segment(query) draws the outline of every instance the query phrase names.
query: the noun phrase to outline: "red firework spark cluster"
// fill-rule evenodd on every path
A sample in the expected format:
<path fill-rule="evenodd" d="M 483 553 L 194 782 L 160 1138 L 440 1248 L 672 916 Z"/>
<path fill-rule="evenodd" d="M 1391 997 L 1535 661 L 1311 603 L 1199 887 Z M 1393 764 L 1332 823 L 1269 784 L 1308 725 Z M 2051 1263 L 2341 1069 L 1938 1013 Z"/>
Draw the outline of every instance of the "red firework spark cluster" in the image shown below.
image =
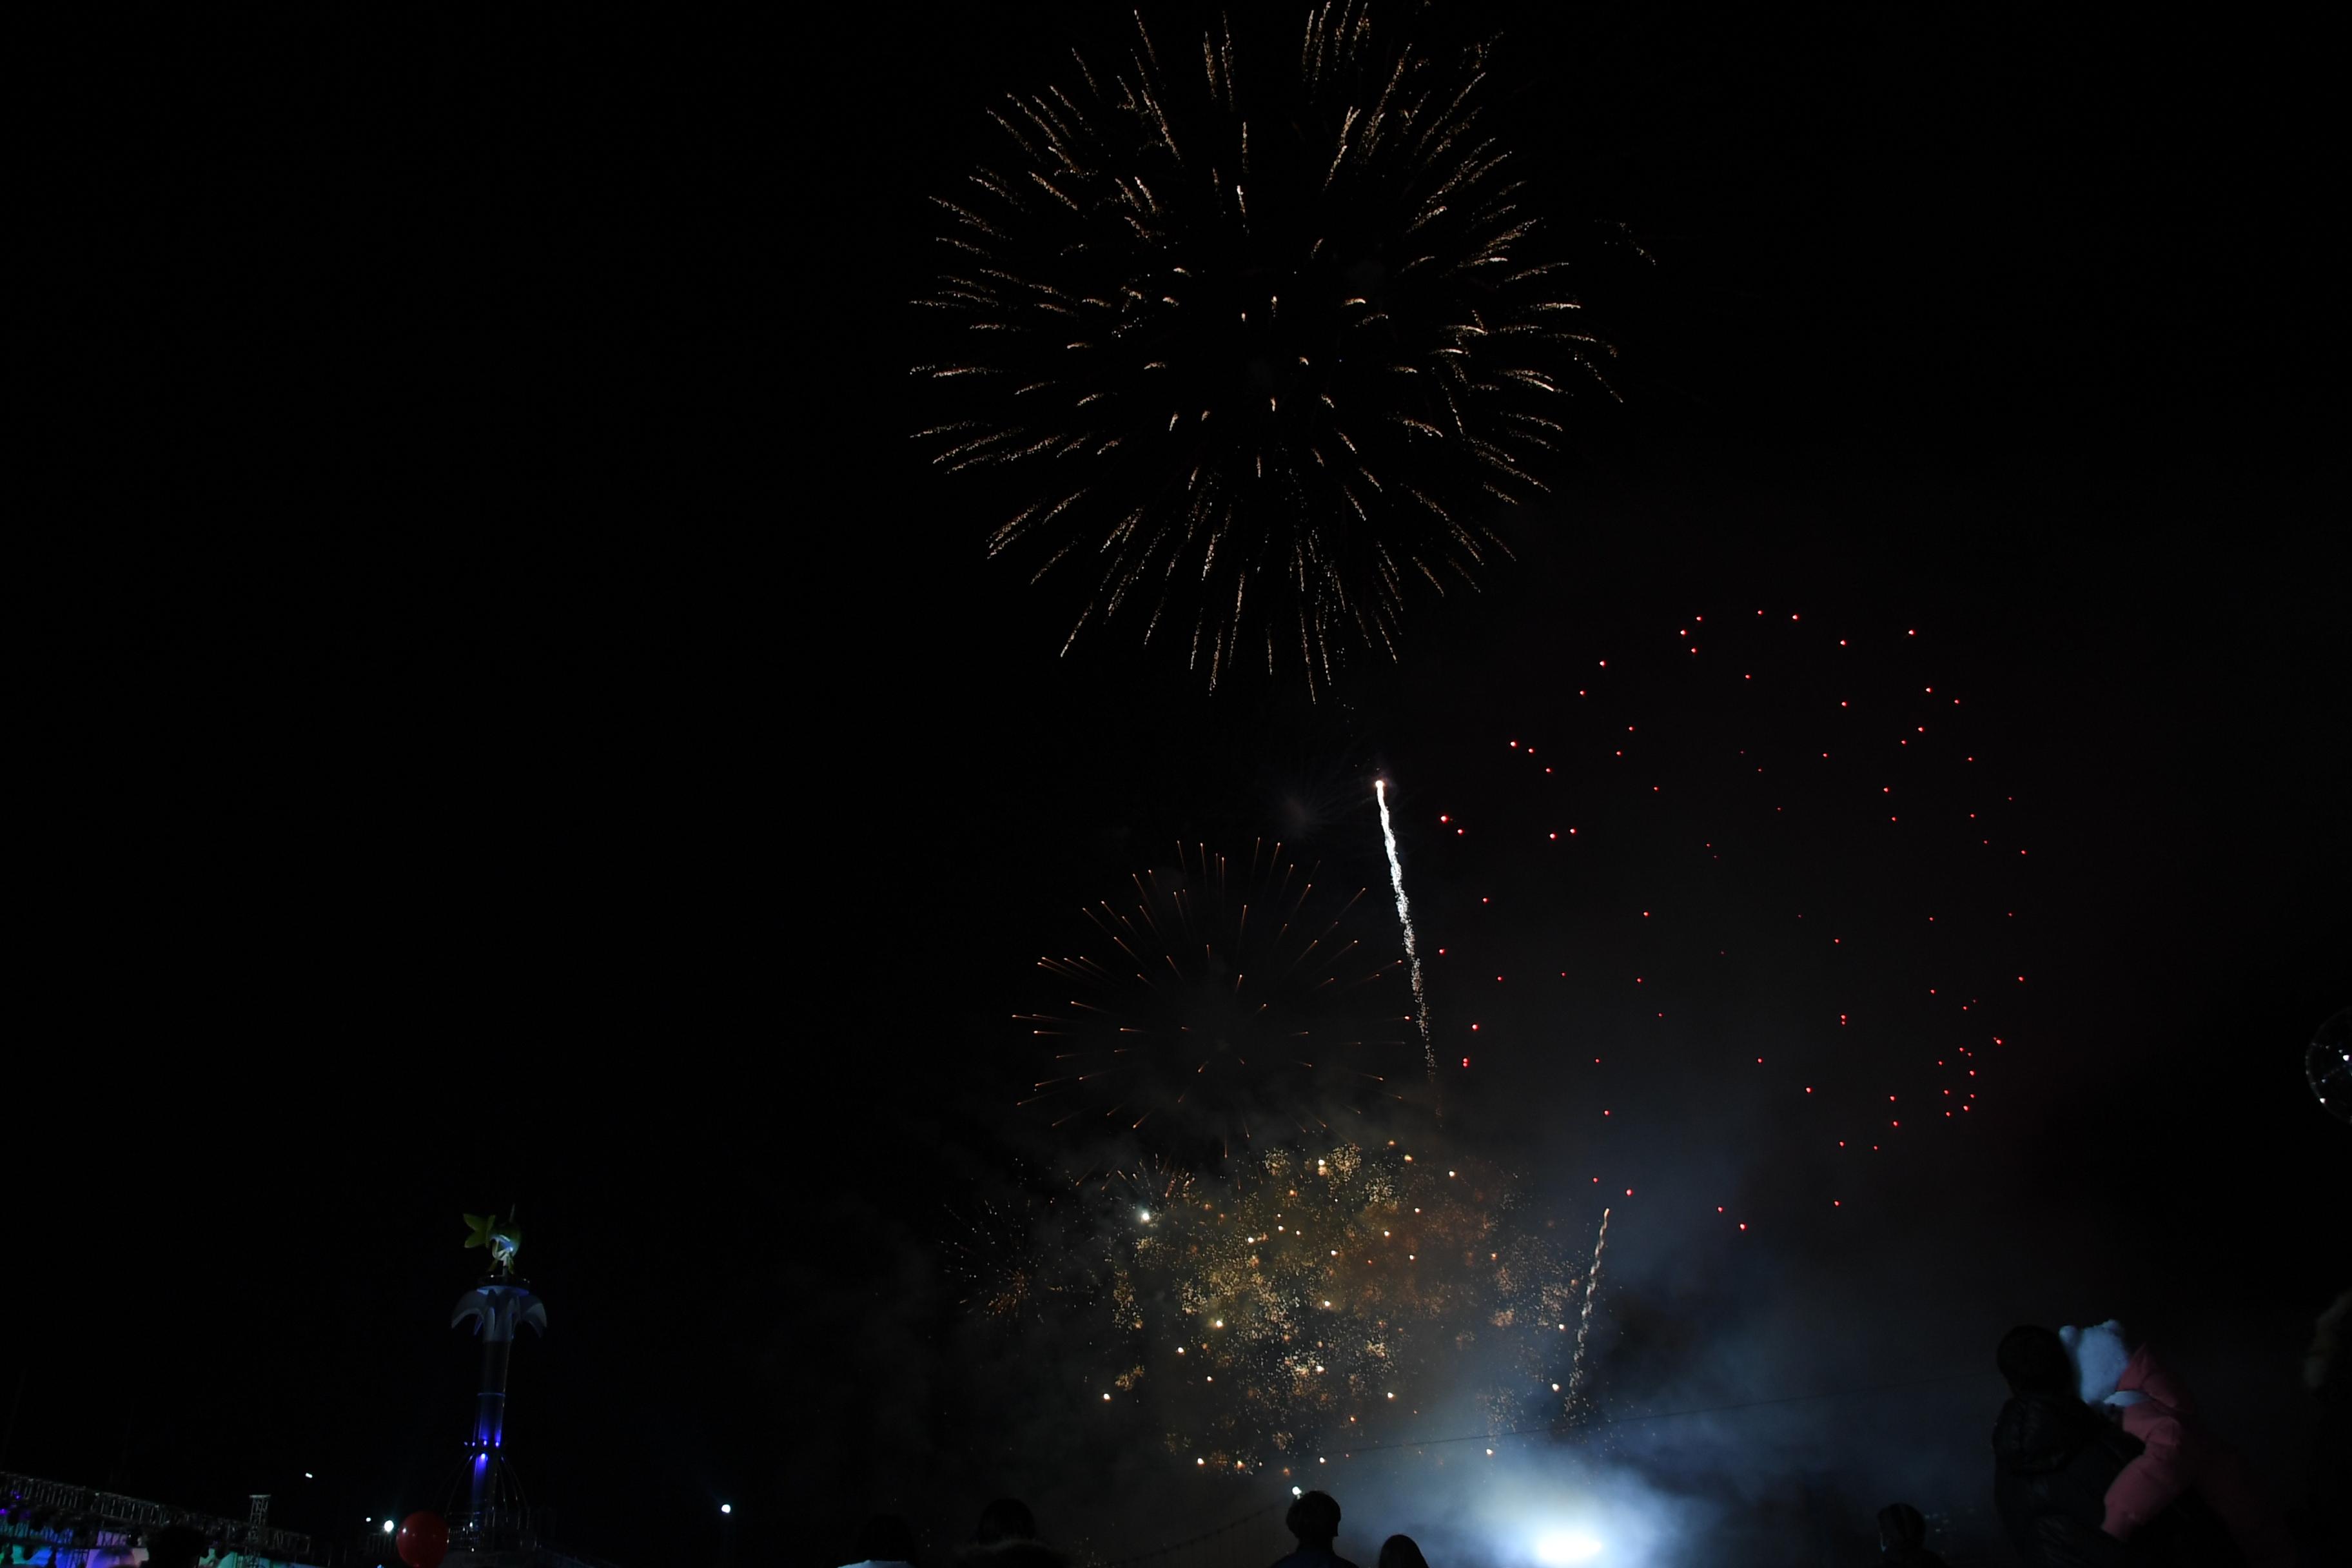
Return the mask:
<path fill-rule="evenodd" d="M 1803 611 L 1694 614 L 1630 646 L 1593 650 L 1512 732 L 1471 740 L 1472 767 L 1442 766 L 1418 816 L 1421 880 L 1451 888 L 1425 919 L 1444 1059 L 1473 1074 L 1481 1059 L 1535 1067 L 1553 1085 L 1565 1059 L 1591 1087 L 1555 1108 L 1590 1129 L 1594 1187 L 1631 1196 L 1671 1131 L 1623 1113 L 1680 1104 L 1704 1116 L 1759 1110 L 1792 1156 L 1775 1198 L 1848 1214 L 1878 1184 L 1869 1159 L 1981 1120 L 2003 1056 L 2023 1035 L 2029 853 L 2013 787 L 2003 783 L 2004 742 L 1916 625 L 1820 624 Z M 1709 1215 L 1746 1232 L 1735 1194 Z"/>

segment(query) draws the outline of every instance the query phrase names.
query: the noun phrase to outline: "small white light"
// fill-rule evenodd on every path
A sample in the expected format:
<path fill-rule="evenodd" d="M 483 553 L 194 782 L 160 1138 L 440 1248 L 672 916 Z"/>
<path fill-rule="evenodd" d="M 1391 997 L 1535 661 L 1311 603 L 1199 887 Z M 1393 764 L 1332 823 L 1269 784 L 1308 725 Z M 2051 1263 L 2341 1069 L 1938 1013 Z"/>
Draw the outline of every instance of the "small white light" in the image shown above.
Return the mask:
<path fill-rule="evenodd" d="M 396 1528 L 394 1521 L 387 1519 L 383 1523 L 382 1529 L 383 1533 L 393 1533 Z"/>
<path fill-rule="evenodd" d="M 731 1515 L 731 1504 L 722 1502 L 719 1506 L 719 1510 L 722 1515 Z"/>
<path fill-rule="evenodd" d="M 1144 1223 L 1149 1223 L 1152 1217 L 1149 1210 L 1141 1211 L 1140 1217 Z"/>
<path fill-rule="evenodd" d="M 1303 1496 L 1303 1489 L 1295 1484 L 1291 1489 L 1294 1498 L 1299 1498 Z"/>
<path fill-rule="evenodd" d="M 303 1473 L 303 1479 L 315 1479 L 312 1472 L 307 1471 Z"/>

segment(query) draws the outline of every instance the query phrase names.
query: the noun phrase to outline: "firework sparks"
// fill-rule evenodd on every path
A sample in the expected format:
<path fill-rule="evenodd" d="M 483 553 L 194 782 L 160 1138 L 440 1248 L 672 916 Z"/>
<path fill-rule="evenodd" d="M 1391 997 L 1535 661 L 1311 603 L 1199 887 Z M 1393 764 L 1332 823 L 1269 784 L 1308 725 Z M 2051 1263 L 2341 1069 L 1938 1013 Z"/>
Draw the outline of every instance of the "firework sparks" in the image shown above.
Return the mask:
<path fill-rule="evenodd" d="M 1099 72 L 1078 59 L 1078 82 L 1010 100 L 991 117 L 1010 141 L 1005 162 L 976 169 L 940 207 L 949 262 L 922 305 L 940 318 L 943 354 L 914 372 L 940 393 L 939 420 L 919 433 L 940 468 L 1000 483 L 1005 520 L 988 544 L 1087 581 L 1070 637 L 1125 612 L 1155 635 L 1188 641 L 1188 660 L 1215 685 L 1244 661 L 1297 662 L 1318 691 L 1352 647 L 1393 655 L 1408 592 L 1475 584 L 1503 544 L 1483 518 L 1542 489 L 1532 469 L 1565 432 L 1558 410 L 1577 367 L 1597 386 L 1608 347 L 1582 330 L 1562 264 L 1528 254 L 1533 225 L 1503 148 L 1481 126 L 1486 49 L 1442 58 L 1374 26 L 1354 2 L 1310 13 L 1296 68 L 1236 74 L 1230 34 L 1203 37 L 1202 75 L 1171 78 L 1142 24 L 1120 68 Z"/>
<path fill-rule="evenodd" d="M 1863 1166 L 1983 1121 L 2004 1065 L 2030 1032 L 2038 852 L 2028 838 L 2033 822 L 1990 706 L 1957 685 L 1941 637 L 1906 615 L 1748 606 L 1664 618 L 1576 656 L 1549 712 L 1475 740 L 1482 764 L 1505 770 L 1432 815 L 1481 883 L 1447 930 L 1428 934 L 1429 981 L 1500 1058 L 1557 1037 L 1565 1015 L 1591 1043 L 1576 1053 L 1590 1090 L 1595 1188 L 1630 1189 L 1675 1142 L 1656 1117 L 1677 1102 L 1699 1115 L 1733 1102 L 1771 1106 L 1778 1149 L 1835 1157 L 1835 1164 L 1775 1157 L 1754 1194 L 1705 1194 L 1706 1222 L 1737 1237 L 1799 1207 L 1855 1215 L 1893 1198 Z M 1562 930 L 1600 931 L 1605 942 L 1562 943 Z"/>
<path fill-rule="evenodd" d="M 1027 1246 L 980 1263 L 978 1277 L 1024 1285 L 1015 1310 L 1046 1320 L 1073 1352 L 1074 1397 L 1083 1404 L 1143 1405 L 1175 1463 L 1225 1472 L 1314 1460 L 1409 1432 L 1442 1405 L 1465 1396 L 1485 1408 L 1492 1430 L 1518 1426 L 1566 1374 L 1566 1330 L 1578 1283 L 1544 1226 L 1531 1222 L 1519 1184 L 1503 1172 L 1460 1155 L 1414 1158 L 1395 1146 L 1339 1142 L 1315 1153 L 1286 1145 L 1262 1151 L 1223 1175 L 1192 1175 L 1166 1165 L 1093 1175 L 1033 1205 Z M 1007 1317 L 1003 1289 L 984 1289 L 969 1299 L 971 1310 Z"/>
<path fill-rule="evenodd" d="M 1041 1075 L 1020 1099 L 1059 1126 L 1077 1125 L 1139 1136 L 1191 1158 L 1224 1159 L 1266 1139 L 1328 1136 L 1332 1115 L 1358 1117 L 1400 1103 L 1411 1058 L 1402 983 L 1407 964 L 1357 931 L 1369 909 L 1365 889 L 1325 889 L 1277 845 L 1257 844 L 1246 857 L 1217 855 L 1200 846 L 1177 846 L 1178 866 L 1133 875 L 1129 896 L 1085 910 L 1091 940 L 1084 950 L 1037 961 L 1053 991 L 1051 1007 L 1014 1016 L 1047 1050 Z"/>
<path fill-rule="evenodd" d="M 1417 942 L 1402 876 L 1401 858 L 1386 798 L 1384 779 L 1376 780 L 1376 794 L 1397 912 L 1402 928 L 1414 1004 L 1414 1017 L 1423 1048 L 1425 1070 L 1433 1094 L 1437 1089 L 1437 1068 Z"/>
<path fill-rule="evenodd" d="M 1594 1303 L 1601 1277 L 1611 1211 L 1604 1207 L 1589 1272 L 1586 1277 L 1570 1379 L 1563 1404 L 1564 1413 L 1573 1415 L 1581 1394 L 1587 1346 Z"/>

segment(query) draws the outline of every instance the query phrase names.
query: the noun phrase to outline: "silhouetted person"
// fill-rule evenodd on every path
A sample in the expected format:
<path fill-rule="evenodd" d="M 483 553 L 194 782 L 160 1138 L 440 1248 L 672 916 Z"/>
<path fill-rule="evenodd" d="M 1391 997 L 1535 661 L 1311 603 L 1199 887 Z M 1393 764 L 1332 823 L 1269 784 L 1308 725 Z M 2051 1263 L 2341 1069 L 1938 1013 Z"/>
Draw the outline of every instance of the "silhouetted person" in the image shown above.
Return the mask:
<path fill-rule="evenodd" d="M 1332 1547 L 1341 1518 L 1339 1505 L 1329 1495 L 1318 1490 L 1303 1493 L 1288 1509 L 1285 1523 L 1298 1543 L 1296 1551 L 1277 1562 L 1273 1568 L 1356 1568 L 1352 1563 L 1336 1554 Z"/>
<path fill-rule="evenodd" d="M 1410 1536 L 1396 1534 L 1388 1538 L 1381 1546 L 1377 1562 L 1377 1568 L 1429 1568 L 1426 1559 L 1415 1542 Z"/>
<path fill-rule="evenodd" d="M 1897 1502 L 1882 1509 L 1877 1515 L 1883 1563 L 1889 1568 L 1948 1568 L 1944 1559 L 1925 1546 L 1926 1522 L 1919 1510 L 1910 1505 Z"/>
<path fill-rule="evenodd" d="M 2226 1568 L 2243 1562 L 2225 1530 L 2191 1498 L 2176 1503 L 2126 1544 L 2103 1530 L 2106 1492 L 2142 1444 L 2093 1411 L 2078 1395 L 2075 1372 L 2063 1343 L 2054 1331 L 2022 1325 L 2003 1337 L 1996 1359 L 2011 1392 L 1991 1435 L 1996 1461 L 1995 1504 L 2006 1534 L 2021 1560 L 2031 1568 Z"/>
<path fill-rule="evenodd" d="M 152 1532 L 146 1539 L 148 1568 L 195 1568 L 209 1546 L 208 1538 L 201 1531 L 188 1525 L 169 1525 Z"/>
<path fill-rule="evenodd" d="M 974 1532 L 974 1543 L 983 1546 L 994 1546 L 1012 1540 L 1035 1540 L 1037 1535 L 1034 1516 L 1026 1505 L 1018 1500 L 1006 1498 L 992 1500 L 984 1509 Z"/>
<path fill-rule="evenodd" d="M 894 1564 L 910 1568 L 915 1555 L 914 1535 L 904 1520 L 895 1515 L 877 1515 L 868 1520 L 858 1533 L 849 1568 L 883 1568 Z"/>
<path fill-rule="evenodd" d="M 994 1500 L 983 1510 L 971 1545 L 961 1556 L 964 1568 L 1066 1568 L 1064 1557 L 1040 1540 L 1033 1514 L 1024 1503 L 1010 1498 Z"/>
<path fill-rule="evenodd" d="M 2315 1562 L 2352 1562 L 2352 1350 L 2345 1342 L 2352 1337 L 2352 1291 L 2346 1291 L 2319 1318 L 2305 1360 L 2304 1379 L 2320 1406 L 2309 1466 L 2305 1531 Z"/>
<path fill-rule="evenodd" d="M 2103 1529 L 2126 1542 L 2179 1500 L 2192 1494 L 2223 1523 L 2252 1568 L 2294 1568 L 2296 1552 L 2284 1520 L 2263 1492 L 2239 1453 L 2203 1424 L 2184 1384 L 2155 1357 L 2151 1345 L 2128 1340 L 2121 1324 L 2114 1320 L 2091 1327 L 2058 1331 L 2076 1373 L 2078 1397 L 2143 1445 L 2141 1454 L 2127 1463 L 2106 1494 Z"/>

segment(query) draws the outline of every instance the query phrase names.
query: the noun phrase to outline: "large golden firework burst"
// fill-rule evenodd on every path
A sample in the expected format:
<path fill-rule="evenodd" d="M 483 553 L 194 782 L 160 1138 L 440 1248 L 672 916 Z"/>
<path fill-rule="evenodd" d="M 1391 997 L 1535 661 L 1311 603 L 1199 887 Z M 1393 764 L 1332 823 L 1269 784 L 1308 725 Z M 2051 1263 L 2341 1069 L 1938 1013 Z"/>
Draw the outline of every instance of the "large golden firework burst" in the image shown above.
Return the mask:
<path fill-rule="evenodd" d="M 1312 1468 L 1353 1449 L 1423 1433 L 1434 1414 L 1473 1405 L 1495 1431 L 1562 1415 L 1583 1283 L 1568 1237 L 1536 1212 L 1513 1177 L 1482 1161 L 1339 1142 L 1313 1153 L 1289 1145 L 1265 1151 L 1220 1177 L 1196 1176 L 1167 1165 L 1094 1176 L 1037 1214 L 1024 1246 L 1004 1250 L 971 1302 L 1001 1315 L 1045 1317 L 1082 1359 L 1084 1401 L 1139 1406 L 1173 1458 L 1204 1470 Z"/>
<path fill-rule="evenodd" d="M 914 368 L 938 403 L 922 438 L 940 468 L 995 483 L 984 504 L 1002 509 L 989 549 L 1069 576 L 1079 605 L 1070 636 L 1119 615 L 1181 647 L 1213 685 L 1245 662 L 1292 663 L 1318 690 L 1351 648 L 1392 654 L 1409 594 L 1471 584 L 1503 548 L 1490 515 L 1539 491 L 1538 456 L 1559 444 L 1569 388 L 1607 389 L 1598 369 L 1611 351 L 1584 325 L 1565 263 L 1534 254 L 1537 227 L 1507 151 L 1484 120 L 1491 45 L 1430 49 L 1352 2 L 1311 9 L 1293 58 L 1276 47 L 1244 58 L 1226 26 L 1165 58 L 1140 20 L 1125 58 L 1100 71 L 1079 58 L 1075 80 L 1010 100 L 992 116 L 1008 142 L 939 203 L 947 265 L 923 305 L 939 315 L 940 357 Z"/>

